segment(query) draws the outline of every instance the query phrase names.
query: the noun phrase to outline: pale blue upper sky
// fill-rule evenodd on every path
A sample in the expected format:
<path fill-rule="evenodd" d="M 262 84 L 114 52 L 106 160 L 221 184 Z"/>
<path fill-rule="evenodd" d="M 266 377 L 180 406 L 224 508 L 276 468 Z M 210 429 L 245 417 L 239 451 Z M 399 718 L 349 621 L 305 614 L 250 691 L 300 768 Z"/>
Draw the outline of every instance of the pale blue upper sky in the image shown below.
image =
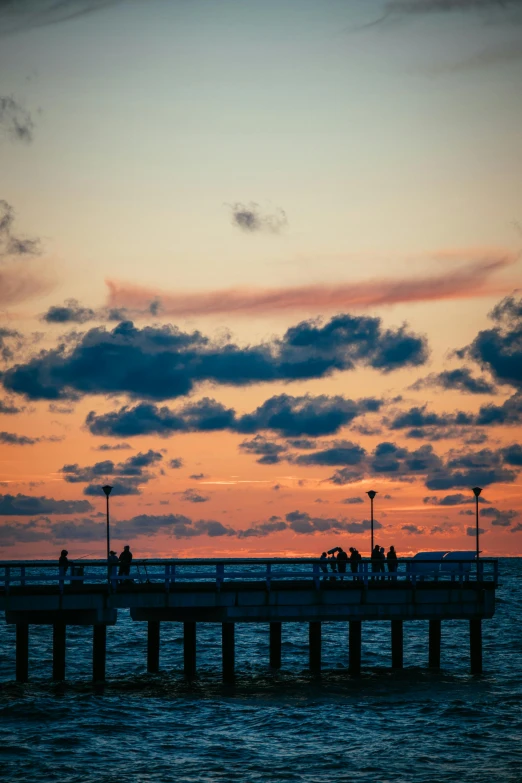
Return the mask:
<path fill-rule="evenodd" d="M 381 15 L 384 3 L 331 0 L 171 0 L 127 1 L 67 22 L 0 37 L 0 94 L 12 94 L 32 113 L 36 124 L 32 145 L 0 144 L 2 196 L 17 209 L 20 230 L 42 237 L 47 254 L 57 262 L 62 285 L 48 301 L 74 296 L 93 306 L 104 301 L 106 276 L 171 290 L 249 284 L 275 286 L 324 281 L 347 281 L 427 268 L 423 253 L 450 247 L 516 246 L 519 240 L 512 222 L 521 217 L 522 58 L 502 57 L 517 42 L 521 28 L 505 11 L 484 17 L 475 12 L 398 17 L 378 26 L 358 29 Z M 288 228 L 279 235 L 246 235 L 231 225 L 229 203 L 257 201 L 267 212 L 280 206 L 288 215 Z M 487 65 L 468 65 L 471 59 L 487 55 Z"/>

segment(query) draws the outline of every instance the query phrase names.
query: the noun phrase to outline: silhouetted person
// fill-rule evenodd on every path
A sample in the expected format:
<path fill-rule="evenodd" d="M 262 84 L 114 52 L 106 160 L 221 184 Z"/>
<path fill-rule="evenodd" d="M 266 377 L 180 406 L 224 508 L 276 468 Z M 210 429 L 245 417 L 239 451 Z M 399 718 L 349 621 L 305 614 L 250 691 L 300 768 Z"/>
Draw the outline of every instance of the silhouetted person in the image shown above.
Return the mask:
<path fill-rule="evenodd" d="M 381 573 L 385 573 L 385 568 L 386 558 L 385 551 L 384 547 L 380 547 L 379 552 L 379 570 Z M 385 578 L 383 575 L 381 578 L 383 581 Z"/>
<path fill-rule="evenodd" d="M 64 549 L 61 552 L 58 563 L 60 571 L 60 576 L 65 576 L 66 573 L 71 563 L 68 559 L 68 551 Z"/>
<path fill-rule="evenodd" d="M 132 561 L 133 557 L 129 545 L 125 545 L 123 551 L 119 557 L 119 576 L 128 576 L 130 573 L 130 568 Z"/>
<path fill-rule="evenodd" d="M 380 572 L 380 561 L 381 563 L 380 554 L 380 547 L 377 545 L 375 545 L 372 551 L 371 556 L 371 572 L 376 573 Z"/>
<path fill-rule="evenodd" d="M 391 545 L 386 557 L 387 559 L 388 573 L 392 574 L 396 573 L 398 568 L 397 555 L 394 546 Z M 396 577 L 389 577 L 394 579 Z"/>
<path fill-rule="evenodd" d="M 337 563 L 338 573 L 342 574 L 346 573 L 346 567 L 348 560 L 348 556 L 346 552 L 339 546 L 337 557 Z M 343 578 L 341 575 L 341 582 Z"/>
<path fill-rule="evenodd" d="M 359 564 L 361 557 L 357 549 L 353 547 L 349 548 L 350 554 L 349 558 L 351 571 L 354 575 L 359 571 Z"/>
<path fill-rule="evenodd" d="M 115 551 L 111 550 L 109 553 L 109 563 L 111 566 L 116 565 L 119 563 L 119 559 Z"/>
<path fill-rule="evenodd" d="M 327 553 L 323 552 L 321 555 L 320 559 L 321 563 L 320 566 L 322 573 L 326 575 L 324 576 L 323 577 L 323 582 L 327 580 L 328 567 L 327 563 L 328 563 Z"/>

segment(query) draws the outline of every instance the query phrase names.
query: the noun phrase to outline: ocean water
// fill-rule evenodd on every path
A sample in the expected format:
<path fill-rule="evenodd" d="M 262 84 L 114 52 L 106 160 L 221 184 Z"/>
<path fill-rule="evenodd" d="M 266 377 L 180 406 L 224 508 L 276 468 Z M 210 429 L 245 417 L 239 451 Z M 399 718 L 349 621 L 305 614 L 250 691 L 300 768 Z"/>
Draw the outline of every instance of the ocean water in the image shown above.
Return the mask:
<path fill-rule="evenodd" d="M 146 674 L 146 624 L 133 623 L 127 613 L 120 610 L 118 624 L 107 631 L 107 684 L 94 686 L 90 681 L 92 629 L 68 628 L 67 682 L 52 684 L 52 629 L 30 626 L 30 683 L 15 684 L 14 630 L 0 618 L 0 781 L 80 783 L 187 783 L 223 781 L 268 781 L 272 783 L 344 781 L 412 783 L 522 781 L 522 559 L 501 559 L 495 618 L 483 622 L 484 675 L 470 676 L 468 622 L 443 622 L 441 672 L 427 670 L 427 622 L 404 623 L 404 670 L 391 673 L 390 623 L 363 623 L 363 674 L 355 679 L 347 674 L 348 623 L 323 623 L 323 673 L 317 677 L 308 672 L 308 627 L 304 624 L 283 624 L 282 670 L 271 671 L 268 664 L 268 627 L 252 625 L 236 625 L 236 685 L 221 684 L 221 627 L 198 624 L 198 677 L 192 684 L 184 681 L 182 625 L 162 623 L 160 675 Z"/>

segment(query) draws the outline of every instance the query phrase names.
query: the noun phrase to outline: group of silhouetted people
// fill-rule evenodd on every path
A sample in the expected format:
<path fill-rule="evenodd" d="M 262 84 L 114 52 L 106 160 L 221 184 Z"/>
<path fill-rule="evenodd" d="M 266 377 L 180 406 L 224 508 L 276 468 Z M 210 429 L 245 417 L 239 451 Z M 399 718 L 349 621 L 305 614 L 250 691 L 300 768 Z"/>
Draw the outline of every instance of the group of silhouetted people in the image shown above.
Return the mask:
<path fill-rule="evenodd" d="M 397 557 L 394 546 L 391 546 L 387 554 L 385 554 L 385 548 L 375 544 L 371 554 L 371 569 L 372 573 L 379 573 L 383 574 L 386 570 L 385 565 L 387 563 L 388 573 L 392 574 L 396 573 L 398 564 Z M 384 579 L 384 577 L 382 576 L 376 578 Z"/>
<path fill-rule="evenodd" d="M 349 562 L 352 574 L 358 574 L 362 557 L 358 550 L 354 547 L 349 548 L 350 555 L 339 546 L 321 554 L 320 561 L 320 567 L 323 574 L 323 581 L 332 580 L 337 579 L 337 573 L 341 582 L 346 571 L 347 565 Z M 388 574 L 395 574 L 397 570 L 397 555 L 394 546 L 391 546 L 387 554 L 385 554 L 385 549 L 376 544 L 372 550 L 370 563 L 372 574 L 382 574 L 386 572 L 385 564 L 387 564 Z M 384 579 L 384 576 L 372 577 L 372 579 Z M 328 577 L 329 568 L 332 573 L 330 577 Z M 353 579 L 358 579 L 357 575 Z"/>
<path fill-rule="evenodd" d="M 118 576 L 129 576 L 133 556 L 129 545 L 125 545 L 123 550 L 119 556 L 117 554 L 113 549 L 109 553 L 109 557 L 108 561 L 112 572 L 112 567 L 119 566 L 118 572 Z M 73 575 L 74 563 L 68 559 L 68 551 L 64 549 L 61 551 L 58 563 L 61 578 L 64 578 L 69 568 L 71 569 L 71 575 Z"/>

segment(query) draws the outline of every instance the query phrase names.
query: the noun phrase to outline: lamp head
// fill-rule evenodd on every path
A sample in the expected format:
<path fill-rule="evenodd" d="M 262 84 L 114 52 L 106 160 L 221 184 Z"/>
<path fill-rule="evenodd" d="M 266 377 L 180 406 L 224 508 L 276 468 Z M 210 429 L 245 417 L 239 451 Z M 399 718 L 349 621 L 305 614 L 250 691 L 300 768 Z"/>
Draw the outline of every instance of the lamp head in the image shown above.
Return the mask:
<path fill-rule="evenodd" d="M 478 498 L 480 495 L 483 489 L 477 486 L 478 487 L 474 487 L 472 490 L 476 498 Z"/>
<path fill-rule="evenodd" d="M 101 488 L 107 497 L 108 498 L 113 488 L 112 486 L 106 485 Z"/>
<path fill-rule="evenodd" d="M 377 493 L 376 491 L 372 490 L 371 490 L 366 493 L 372 501 L 374 499 Z"/>

